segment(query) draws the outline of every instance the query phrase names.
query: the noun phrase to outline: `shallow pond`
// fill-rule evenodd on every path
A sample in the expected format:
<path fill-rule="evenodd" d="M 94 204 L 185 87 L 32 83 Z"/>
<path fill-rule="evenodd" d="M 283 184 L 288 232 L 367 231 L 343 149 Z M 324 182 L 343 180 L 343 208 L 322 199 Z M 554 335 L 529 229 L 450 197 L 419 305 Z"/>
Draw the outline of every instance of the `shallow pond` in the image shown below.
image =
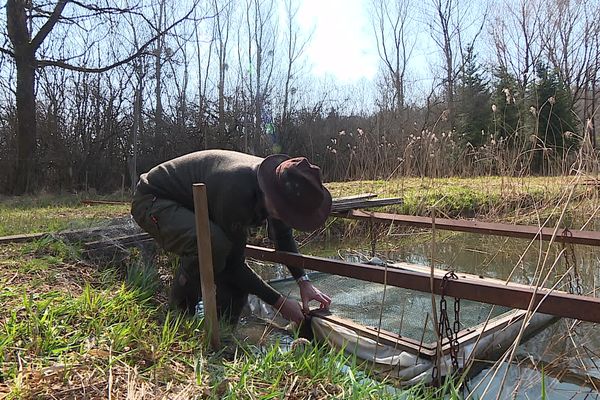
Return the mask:
<path fill-rule="evenodd" d="M 473 391 L 474 398 L 505 398 L 528 399 L 542 398 L 542 380 L 544 384 L 547 399 L 600 399 L 595 383 L 600 381 L 600 332 L 596 324 L 561 319 L 526 342 L 520 345 L 511 364 L 504 363 L 497 368 L 486 369 L 472 379 L 467 386 Z M 436 241 L 434 257 L 436 268 L 474 274 L 533 285 L 548 275 L 547 287 L 559 282 L 559 289 L 594 295 L 600 279 L 600 249 L 589 246 L 566 246 L 539 241 L 531 243 L 527 240 L 462 233 L 445 233 Z M 429 316 L 432 308 L 429 295 L 396 288 L 387 288 L 382 307 L 382 285 L 354 282 L 348 278 L 326 277 L 316 279 L 318 285 L 325 291 L 334 291 L 332 311 L 368 326 L 374 326 L 418 340 L 431 341 L 434 337 Z M 379 250 L 375 244 L 375 254 L 371 254 L 369 243 L 348 250 L 341 242 L 328 243 L 325 247 L 328 253 L 336 252 L 349 261 L 367 260 L 374 255 L 388 262 L 407 262 L 429 266 L 432 243 L 419 240 L 420 232 L 414 232 L 415 240 L 396 248 L 388 244 L 394 242 L 393 235 L 384 237 L 387 250 Z M 462 301 L 460 317 L 461 327 L 471 326 L 487 318 L 488 314 L 497 315 L 507 310 L 485 304 Z M 279 283 L 279 289 L 293 294 L 295 283 Z M 576 273 L 564 274 L 568 267 L 575 269 Z M 359 288 L 358 295 L 348 288 Z M 453 305 L 449 298 L 449 311 Z M 401 235 L 406 240 L 406 232 Z M 542 365 L 545 372 L 542 377 Z"/>

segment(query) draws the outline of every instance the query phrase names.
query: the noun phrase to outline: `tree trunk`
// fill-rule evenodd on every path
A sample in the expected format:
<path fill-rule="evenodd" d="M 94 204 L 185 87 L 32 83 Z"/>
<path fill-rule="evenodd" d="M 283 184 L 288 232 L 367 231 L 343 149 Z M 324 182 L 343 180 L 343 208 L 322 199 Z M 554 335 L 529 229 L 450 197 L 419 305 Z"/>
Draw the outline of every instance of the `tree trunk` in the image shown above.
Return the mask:
<path fill-rule="evenodd" d="M 163 35 L 157 39 L 155 53 L 155 78 L 156 82 L 155 91 L 156 104 L 155 115 L 155 134 L 162 134 L 164 130 L 163 117 L 162 92 L 162 55 L 165 49 L 165 39 Z M 157 31 L 159 32 L 163 30 L 165 15 L 165 6 L 166 1 L 162 0 L 159 5 L 159 11 Z"/>
<path fill-rule="evenodd" d="M 7 30 L 14 49 L 14 56 L 17 72 L 16 95 L 17 119 L 17 138 L 15 172 L 13 186 L 13 193 L 18 195 L 32 191 L 34 187 L 34 165 L 36 145 L 36 120 L 34 84 L 36 64 L 35 55 L 35 47 L 32 43 L 30 33 L 27 26 L 27 18 L 24 2 L 12 0 L 6 3 L 7 21 Z"/>
<path fill-rule="evenodd" d="M 35 168 L 34 168 L 36 145 L 36 118 L 34 86 L 35 72 L 35 60 L 33 54 L 24 54 L 16 57 L 17 77 L 16 96 L 17 118 L 18 123 L 17 132 L 17 152 L 16 169 L 14 189 L 14 194 L 21 194 L 30 192 L 33 190 L 35 182 L 34 175 Z"/>
<path fill-rule="evenodd" d="M 219 71 L 218 94 L 218 134 L 224 136 L 225 136 L 225 92 L 224 88 L 225 84 L 226 61 L 225 46 L 226 46 L 220 38 L 219 53 Z"/>
<path fill-rule="evenodd" d="M 136 74 L 138 78 L 138 82 L 135 89 L 133 109 L 133 122 L 131 136 L 131 153 L 128 161 L 128 165 L 132 195 L 135 191 L 139 177 L 137 171 L 138 136 L 141 126 L 141 113 L 142 101 L 143 81 L 144 77 L 140 67 L 135 68 L 138 70 Z"/>

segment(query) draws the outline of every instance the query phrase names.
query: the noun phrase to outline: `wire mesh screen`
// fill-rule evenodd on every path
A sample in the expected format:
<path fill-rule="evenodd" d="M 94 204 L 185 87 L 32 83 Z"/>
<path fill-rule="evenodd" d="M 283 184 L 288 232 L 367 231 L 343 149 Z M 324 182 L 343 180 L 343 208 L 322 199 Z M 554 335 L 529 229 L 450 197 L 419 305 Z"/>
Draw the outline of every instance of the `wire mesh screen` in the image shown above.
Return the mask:
<path fill-rule="evenodd" d="M 318 288 L 332 297 L 331 311 L 334 315 L 351 320 L 364 326 L 372 327 L 384 330 L 420 341 L 429 342 L 435 341 L 435 335 L 431 315 L 432 306 L 430 294 L 389 286 L 377 283 L 367 282 L 356 279 L 321 273 L 313 273 L 310 278 Z M 459 320 L 461 329 L 474 326 L 485 321 L 488 317 L 493 318 L 510 310 L 509 308 L 484 304 L 465 300 L 460 300 Z M 270 284 L 282 293 L 296 299 L 300 299 L 298 286 L 294 280 L 280 280 Z M 454 298 L 446 297 L 448 318 L 452 327 L 454 322 Z M 439 297 L 436 295 L 436 308 L 439 316 L 440 308 Z"/>

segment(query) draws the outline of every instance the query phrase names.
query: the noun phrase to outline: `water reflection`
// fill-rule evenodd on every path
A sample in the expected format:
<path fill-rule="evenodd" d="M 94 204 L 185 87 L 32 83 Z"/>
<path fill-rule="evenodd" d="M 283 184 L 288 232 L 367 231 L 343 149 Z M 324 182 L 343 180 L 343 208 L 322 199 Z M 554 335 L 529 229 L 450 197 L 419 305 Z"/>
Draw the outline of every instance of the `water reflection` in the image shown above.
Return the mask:
<path fill-rule="evenodd" d="M 533 284 L 540 278 L 551 272 L 549 286 L 555 282 L 555 277 L 564 275 L 568 265 L 575 268 L 581 279 L 583 292 L 589 295 L 593 292 L 600 277 L 600 249 L 591 246 L 571 245 L 536 241 L 532 243 L 525 239 L 506 238 L 463 233 L 456 233 L 436 243 L 435 260 L 437 266 L 444 269 L 454 269 L 461 272 L 476 274 L 501 279 L 511 277 L 511 281 L 528 284 Z M 396 248 L 381 253 L 388 259 L 428 265 L 431 254 L 431 243 L 418 243 L 413 245 Z M 568 280 L 566 276 L 562 281 L 562 289 L 567 289 Z M 552 265 L 558 260 L 553 270 Z"/>

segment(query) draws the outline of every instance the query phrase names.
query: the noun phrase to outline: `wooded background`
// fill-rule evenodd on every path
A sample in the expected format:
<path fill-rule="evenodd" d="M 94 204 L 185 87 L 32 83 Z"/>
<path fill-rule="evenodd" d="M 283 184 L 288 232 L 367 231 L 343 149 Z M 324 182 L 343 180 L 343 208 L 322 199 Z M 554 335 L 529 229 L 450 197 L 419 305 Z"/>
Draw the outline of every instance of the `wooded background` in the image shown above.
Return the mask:
<path fill-rule="evenodd" d="M 111 1 L 62 0 L 58 1 L 8 0 L 4 9 L 0 69 L 0 193 L 19 194 L 42 191 L 114 191 L 136 183 L 138 175 L 164 160 L 203 148 L 235 149 L 263 156 L 275 152 L 306 156 L 321 167 L 327 180 L 386 179 L 401 175 L 435 176 L 497 174 L 566 174 L 583 170 L 596 173 L 597 165 L 595 121 L 599 106 L 600 34 L 600 2 L 593 0 L 470 2 L 463 0 L 387 1 L 369 0 L 367 9 L 380 60 L 380 69 L 375 84 L 343 85 L 314 77 L 305 56 L 312 37 L 298 27 L 298 0 L 185 1 L 167 0 Z M 430 40 L 431 77 L 424 82 L 415 78 L 413 62 L 418 41 Z M 339 63 L 355 63 L 361 60 L 343 59 Z"/>

